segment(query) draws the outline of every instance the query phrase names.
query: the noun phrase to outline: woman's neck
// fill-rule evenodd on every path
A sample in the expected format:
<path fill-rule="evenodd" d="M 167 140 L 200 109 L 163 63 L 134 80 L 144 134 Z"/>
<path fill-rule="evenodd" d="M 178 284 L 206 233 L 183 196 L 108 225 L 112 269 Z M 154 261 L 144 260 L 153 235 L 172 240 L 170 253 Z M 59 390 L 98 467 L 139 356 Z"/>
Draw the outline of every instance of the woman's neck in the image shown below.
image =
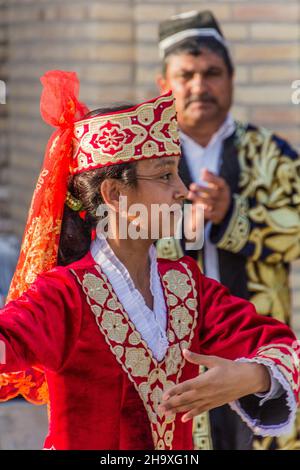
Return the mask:
<path fill-rule="evenodd" d="M 153 311 L 153 297 L 150 288 L 150 270 L 149 249 L 152 243 L 147 240 L 124 240 L 114 238 L 107 240 L 114 253 L 121 262 L 127 269 L 132 280 L 135 286 L 140 292 L 144 299 L 147 306 Z"/>
<path fill-rule="evenodd" d="M 126 239 L 108 238 L 107 241 L 117 257 L 127 269 L 134 282 L 136 281 L 139 285 L 145 277 L 146 273 L 150 273 L 149 254 L 149 250 L 152 243 L 151 240 L 136 240 Z"/>

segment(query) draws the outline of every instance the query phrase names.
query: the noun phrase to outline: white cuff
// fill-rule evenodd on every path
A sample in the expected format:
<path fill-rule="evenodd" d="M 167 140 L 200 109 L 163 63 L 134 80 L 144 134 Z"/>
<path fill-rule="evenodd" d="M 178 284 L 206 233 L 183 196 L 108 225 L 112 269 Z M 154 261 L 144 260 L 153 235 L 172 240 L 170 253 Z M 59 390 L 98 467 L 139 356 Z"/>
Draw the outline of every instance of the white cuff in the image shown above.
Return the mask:
<path fill-rule="evenodd" d="M 284 395 L 281 394 L 278 396 L 280 389 L 275 388 L 276 401 L 272 402 L 271 407 L 269 400 L 274 399 L 275 396 L 269 396 L 272 392 L 272 385 L 270 390 L 264 398 L 253 407 L 253 402 L 249 408 L 256 409 L 255 417 L 251 416 L 251 412 L 245 410 L 242 403 L 246 397 L 243 397 L 239 400 L 229 403 L 230 406 L 252 430 L 254 434 L 265 436 L 278 436 L 290 433 L 294 423 L 297 409 L 297 405 L 292 388 L 284 376 L 273 361 L 269 359 L 259 357 L 255 357 L 251 359 L 247 358 L 240 358 L 236 360 L 239 362 L 255 362 L 266 366 L 274 378 L 283 389 Z M 258 406 L 262 412 L 265 408 L 271 413 L 267 413 L 269 424 L 264 423 L 264 419 L 258 418 Z M 278 413 L 285 416 L 276 422 L 276 406 L 279 406 Z M 255 394 L 248 397 L 254 399 L 259 398 Z M 282 406 L 283 400 L 286 403 Z"/>
<path fill-rule="evenodd" d="M 275 399 L 280 397 L 281 396 L 285 393 L 285 390 L 281 383 L 280 383 L 278 379 L 276 379 L 272 372 L 271 366 L 267 365 L 266 365 L 267 368 L 269 373 L 271 382 L 271 386 L 269 391 L 264 393 L 256 393 L 255 396 L 259 397 L 257 398 L 262 398 L 259 403 L 259 406 L 261 406 L 267 401 L 271 399 Z"/>

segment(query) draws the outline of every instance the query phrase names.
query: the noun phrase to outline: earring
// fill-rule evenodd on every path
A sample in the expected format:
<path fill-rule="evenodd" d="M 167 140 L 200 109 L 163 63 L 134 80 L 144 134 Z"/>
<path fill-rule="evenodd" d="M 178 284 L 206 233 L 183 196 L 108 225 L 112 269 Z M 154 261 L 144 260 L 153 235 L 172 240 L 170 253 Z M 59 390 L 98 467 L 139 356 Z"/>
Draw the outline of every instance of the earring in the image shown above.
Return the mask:
<path fill-rule="evenodd" d="M 81 210 L 83 206 L 82 202 L 74 197 L 68 190 L 65 202 L 68 207 L 72 210 L 76 212 Z"/>

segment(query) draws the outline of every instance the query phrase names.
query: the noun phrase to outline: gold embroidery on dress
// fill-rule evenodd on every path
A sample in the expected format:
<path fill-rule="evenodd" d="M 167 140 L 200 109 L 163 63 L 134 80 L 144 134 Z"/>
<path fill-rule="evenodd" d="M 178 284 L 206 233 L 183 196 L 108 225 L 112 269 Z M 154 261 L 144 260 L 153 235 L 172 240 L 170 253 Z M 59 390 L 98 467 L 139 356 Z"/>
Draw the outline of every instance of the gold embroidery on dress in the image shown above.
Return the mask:
<path fill-rule="evenodd" d="M 190 327 L 193 321 L 193 317 L 189 314 L 189 310 L 183 306 L 178 306 L 173 309 L 172 308 L 172 313 L 170 319 L 173 328 L 175 332 L 177 337 L 181 340 L 182 339 L 186 336 L 190 329 Z"/>
<path fill-rule="evenodd" d="M 88 296 L 94 300 L 101 305 L 104 305 L 104 303 L 108 296 L 109 295 L 107 290 L 104 286 L 104 281 L 96 276 L 90 273 L 87 273 L 84 278 L 83 281 L 82 285 L 85 291 L 87 291 Z"/>
<path fill-rule="evenodd" d="M 131 347 L 126 349 L 126 362 L 125 360 L 126 368 L 131 372 L 132 376 L 136 377 L 140 376 L 141 377 L 146 377 L 149 373 L 151 360 L 150 356 L 146 356 L 145 350 L 138 348 Z"/>
<path fill-rule="evenodd" d="M 275 362 L 277 367 L 289 383 L 293 390 L 295 392 L 299 391 L 299 383 L 295 383 L 294 376 L 298 373 L 297 366 L 299 370 L 299 359 L 297 354 L 295 350 L 291 347 L 287 345 L 278 343 L 279 344 L 270 344 L 259 348 L 256 355 L 260 357 L 268 358 Z"/>
<path fill-rule="evenodd" d="M 292 347 L 285 344 L 275 343 L 260 347 L 256 354 L 257 356 L 272 360 L 291 386 L 292 389 L 297 396 L 299 393 L 299 386 L 300 384 L 295 382 L 294 378 L 298 371 L 295 369 L 299 367 L 299 359 L 296 351 Z M 275 448 L 281 450 L 300 450 L 300 410 L 298 407 L 296 414 L 296 419 L 292 431 L 288 434 L 274 438 L 270 437 L 260 438 L 255 438 L 253 446 L 254 450 L 269 450 Z"/>
<path fill-rule="evenodd" d="M 188 285 L 189 278 L 190 277 L 185 274 L 177 271 L 178 270 L 171 269 L 166 273 L 164 277 L 164 281 L 169 291 L 179 298 L 186 297 L 187 295 L 191 290 L 191 286 Z"/>
<path fill-rule="evenodd" d="M 151 352 L 119 302 L 108 279 L 98 266 L 94 267 L 99 274 L 85 273 L 81 281 L 75 271 L 74 273 L 83 288 L 95 317 L 98 326 L 111 350 L 131 381 L 134 385 L 143 402 L 149 418 L 155 450 L 172 449 L 172 445 L 175 426 L 175 416 L 164 416 L 158 409 L 163 393 L 179 381 L 185 362 L 182 353 L 183 348 L 188 348 L 193 338 L 198 316 L 197 303 L 197 294 L 191 272 L 185 263 L 180 263 L 185 270 L 187 274 L 177 270 L 168 271 L 162 278 L 162 283 L 164 287 L 167 300 L 172 294 L 171 307 L 168 301 L 170 318 L 174 317 L 173 321 L 169 320 L 168 337 L 175 341 L 174 330 L 181 342 L 170 346 L 164 359 L 159 362 L 154 358 Z M 193 298 L 191 312 L 184 306 L 178 306 L 179 302 L 185 302 L 192 291 Z M 177 327 L 173 310 L 177 308 L 176 314 L 180 316 L 183 326 Z M 119 306 L 119 313 L 106 308 L 113 302 Z M 106 289 L 107 295 L 102 294 L 102 289 Z M 93 302 L 97 302 L 96 306 Z"/>

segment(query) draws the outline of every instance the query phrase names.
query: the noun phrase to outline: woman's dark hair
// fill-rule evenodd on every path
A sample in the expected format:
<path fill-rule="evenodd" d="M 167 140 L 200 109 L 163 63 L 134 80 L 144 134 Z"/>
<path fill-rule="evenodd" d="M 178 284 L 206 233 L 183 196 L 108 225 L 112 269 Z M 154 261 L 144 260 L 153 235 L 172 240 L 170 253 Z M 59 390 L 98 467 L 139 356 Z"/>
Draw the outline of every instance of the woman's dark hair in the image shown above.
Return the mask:
<path fill-rule="evenodd" d="M 97 208 L 103 202 L 100 191 L 101 183 L 108 178 L 118 179 L 127 185 L 133 187 L 137 185 L 136 172 L 136 162 L 118 164 L 84 172 L 70 177 L 68 183 L 68 190 L 72 196 L 82 202 L 82 209 L 85 213 L 85 217 L 81 218 L 79 212 L 74 211 L 65 204 L 60 239 L 58 257 L 58 265 L 66 265 L 83 257 L 88 251 L 90 247 L 92 229 L 96 228 L 99 219 L 96 215 Z M 97 109 L 87 114 L 85 118 L 91 117 L 95 115 L 105 114 L 123 110 L 135 106 L 131 104 L 118 104 L 113 106 L 108 106 Z"/>
<path fill-rule="evenodd" d="M 234 72 L 234 67 L 231 58 L 227 49 L 218 41 L 214 38 L 208 37 L 203 38 L 191 38 L 182 42 L 182 44 L 177 44 L 172 48 L 168 50 L 164 58 L 162 66 L 163 68 L 163 74 L 165 77 L 168 65 L 169 59 L 172 55 L 176 55 L 187 54 L 196 57 L 201 55 L 203 49 L 207 49 L 214 53 L 223 59 L 227 69 L 229 76 L 232 77 Z"/>

